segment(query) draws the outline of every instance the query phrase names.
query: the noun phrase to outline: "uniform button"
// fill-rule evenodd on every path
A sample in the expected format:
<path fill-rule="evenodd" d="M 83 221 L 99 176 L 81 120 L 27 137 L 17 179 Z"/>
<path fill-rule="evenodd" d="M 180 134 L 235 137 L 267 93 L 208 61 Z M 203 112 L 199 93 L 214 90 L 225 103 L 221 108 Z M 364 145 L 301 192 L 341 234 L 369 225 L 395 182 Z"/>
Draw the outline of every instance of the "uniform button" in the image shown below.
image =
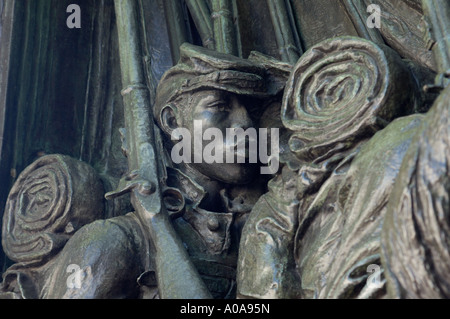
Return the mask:
<path fill-rule="evenodd" d="M 192 192 L 189 194 L 192 198 L 197 199 L 199 195 L 198 194 L 195 190 L 194 192 Z"/>
<path fill-rule="evenodd" d="M 207 223 L 207 226 L 210 231 L 215 231 L 219 229 L 220 225 L 219 221 L 215 218 L 210 218 Z"/>

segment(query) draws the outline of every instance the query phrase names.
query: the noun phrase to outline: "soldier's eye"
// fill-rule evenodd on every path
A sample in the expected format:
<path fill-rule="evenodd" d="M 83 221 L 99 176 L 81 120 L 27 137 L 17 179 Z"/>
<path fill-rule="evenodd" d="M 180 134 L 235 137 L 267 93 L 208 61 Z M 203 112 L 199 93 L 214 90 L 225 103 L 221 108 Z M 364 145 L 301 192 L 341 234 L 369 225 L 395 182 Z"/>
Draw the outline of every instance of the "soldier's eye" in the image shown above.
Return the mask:
<path fill-rule="evenodd" d="M 221 104 L 217 106 L 218 110 L 221 112 L 223 112 L 229 110 L 229 108 L 228 104 Z"/>
<path fill-rule="evenodd" d="M 229 110 L 229 105 L 226 101 L 222 100 L 218 100 L 209 104 L 208 107 L 209 108 L 215 109 L 216 111 L 223 112 Z"/>

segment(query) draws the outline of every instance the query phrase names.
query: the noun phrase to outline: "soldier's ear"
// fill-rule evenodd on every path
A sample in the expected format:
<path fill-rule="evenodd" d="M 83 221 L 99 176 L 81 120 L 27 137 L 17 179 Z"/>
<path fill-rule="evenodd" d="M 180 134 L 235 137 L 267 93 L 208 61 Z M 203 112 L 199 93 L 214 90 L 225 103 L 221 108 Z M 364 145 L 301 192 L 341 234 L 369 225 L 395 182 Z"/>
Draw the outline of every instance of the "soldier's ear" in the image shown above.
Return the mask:
<path fill-rule="evenodd" d="M 162 126 L 162 129 L 166 134 L 171 135 L 173 131 L 174 130 L 179 127 L 177 120 L 177 111 L 178 111 L 176 106 L 172 104 L 168 104 L 162 108 L 160 115 L 160 122 Z"/>

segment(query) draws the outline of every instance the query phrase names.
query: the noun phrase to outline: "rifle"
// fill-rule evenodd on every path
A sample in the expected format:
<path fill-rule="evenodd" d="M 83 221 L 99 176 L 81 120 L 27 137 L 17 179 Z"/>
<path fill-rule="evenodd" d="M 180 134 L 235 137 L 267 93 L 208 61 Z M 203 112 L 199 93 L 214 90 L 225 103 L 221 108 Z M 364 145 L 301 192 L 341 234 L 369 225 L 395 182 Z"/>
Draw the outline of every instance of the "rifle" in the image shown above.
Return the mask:
<path fill-rule="evenodd" d="M 130 173 L 121 180 L 117 191 L 106 193 L 105 198 L 110 199 L 130 192 L 131 202 L 150 242 L 150 246 L 155 248 L 153 259 L 156 271 L 156 276 L 161 298 L 174 299 L 211 298 L 209 291 L 200 277 L 185 248 L 175 231 L 171 223 L 169 214 L 163 203 L 162 190 L 159 182 L 164 175 L 165 166 L 161 163 L 162 155 L 158 149 L 155 137 L 155 125 L 153 120 L 149 89 L 146 83 L 141 51 L 139 27 L 139 16 L 137 0 L 114 0 L 118 29 L 121 75 L 123 88 L 122 93 L 124 105 L 126 137 L 126 154 Z"/>

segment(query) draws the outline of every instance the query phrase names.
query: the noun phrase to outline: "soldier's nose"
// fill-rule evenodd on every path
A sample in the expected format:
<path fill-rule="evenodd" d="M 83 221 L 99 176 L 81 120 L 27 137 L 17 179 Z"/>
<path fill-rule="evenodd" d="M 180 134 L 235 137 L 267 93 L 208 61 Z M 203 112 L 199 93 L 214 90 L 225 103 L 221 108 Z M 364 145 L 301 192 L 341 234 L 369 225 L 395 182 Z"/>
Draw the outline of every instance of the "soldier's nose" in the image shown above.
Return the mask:
<path fill-rule="evenodd" d="M 253 126 L 253 122 L 245 106 L 237 98 L 233 98 L 230 102 L 232 105 L 231 119 L 230 127 L 233 128 L 241 128 L 245 129 L 249 128 Z"/>

